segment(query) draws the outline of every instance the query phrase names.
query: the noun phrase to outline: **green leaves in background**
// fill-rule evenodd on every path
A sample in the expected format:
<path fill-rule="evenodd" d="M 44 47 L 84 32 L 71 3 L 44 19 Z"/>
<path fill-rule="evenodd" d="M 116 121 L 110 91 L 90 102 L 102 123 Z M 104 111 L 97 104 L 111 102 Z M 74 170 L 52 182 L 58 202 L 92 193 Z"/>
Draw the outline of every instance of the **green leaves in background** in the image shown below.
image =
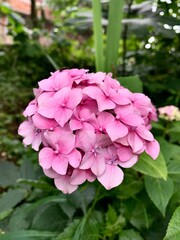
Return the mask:
<path fill-rule="evenodd" d="M 20 231 L 10 232 L 4 235 L 2 235 L 0 236 L 0 240 L 48 240 L 52 239 L 57 236 L 57 233 L 45 231 L 40 231 L 28 230 L 26 231 Z"/>
<path fill-rule="evenodd" d="M 104 62 L 103 45 L 103 31 L 101 22 L 102 18 L 101 9 L 101 1 L 99 0 L 94 0 L 92 1 L 93 7 L 93 27 L 94 39 L 95 57 L 96 71 L 104 71 Z"/>
<path fill-rule="evenodd" d="M 0 161 L 0 186 L 4 188 L 5 187 L 11 186 L 15 184 L 16 180 L 18 179 L 20 175 L 19 176 L 19 172 L 18 168 L 14 163 L 6 161 Z"/>
<path fill-rule="evenodd" d="M 66 228 L 65 228 L 63 232 L 59 235 L 58 236 L 55 240 L 71 240 L 73 237 L 76 230 L 77 229 L 80 222 L 80 220 L 78 219 L 73 220 Z"/>
<path fill-rule="evenodd" d="M 121 35 L 121 31 L 122 23 L 121 23 L 123 15 L 123 9 L 124 1 L 122 0 L 121 1 L 117 0 L 110 0 L 109 5 L 108 21 L 107 34 L 106 54 L 105 55 L 105 71 L 108 72 L 113 72 L 116 77 L 118 62 L 118 55 L 119 43 Z"/>
<path fill-rule="evenodd" d="M 120 233 L 125 225 L 125 219 L 120 214 L 118 217 L 118 215 L 114 208 L 110 205 L 108 205 L 108 210 L 106 214 L 106 224 L 104 230 L 104 235 L 110 239 L 114 239 L 116 235 Z"/>
<path fill-rule="evenodd" d="M 121 35 L 121 28 L 122 24 L 121 23 L 123 15 L 123 6 L 124 1 L 114 0 L 110 0 L 109 5 L 108 21 L 107 32 L 106 45 L 105 50 L 104 52 L 103 35 L 103 30 L 101 20 L 102 22 L 102 16 L 101 1 L 99 0 L 94 0 L 92 1 L 93 7 L 93 29 L 94 41 L 95 55 L 96 71 L 100 71 L 111 72 L 116 76 L 118 67 L 118 61 L 119 55 L 118 57 L 119 51 L 118 53 L 119 47 L 119 43 Z"/>
<path fill-rule="evenodd" d="M 130 219 L 130 223 L 138 229 L 141 230 L 139 229 L 144 229 L 144 228 L 148 229 L 150 225 L 151 221 L 150 217 L 148 215 L 147 211 L 147 207 L 144 202 L 139 201 L 139 203 L 138 201 L 132 210 Z"/>
<path fill-rule="evenodd" d="M 7 211 L 10 212 L 10 210 L 23 200 L 27 197 L 27 191 L 23 189 L 9 189 L 7 192 L 3 193 L 3 194 L 0 199 L 0 210 L 1 214 L 0 215 L 2 219 L 6 214 L 5 215 L 2 213 L 6 212 L 7 214 Z"/>
<path fill-rule="evenodd" d="M 145 187 L 149 197 L 156 206 L 159 209 L 163 216 L 165 216 L 165 213 L 167 205 L 174 192 L 174 186 L 173 182 L 169 177 L 166 181 L 162 179 L 145 176 Z"/>
<path fill-rule="evenodd" d="M 143 86 L 141 81 L 138 75 L 134 75 L 136 76 L 119 77 L 118 79 L 120 83 L 122 86 L 127 88 L 131 91 L 135 93 L 142 93 L 143 91 Z"/>
<path fill-rule="evenodd" d="M 178 240 L 180 237 L 180 205 L 175 211 L 169 223 L 166 234 L 163 240 Z"/>
<path fill-rule="evenodd" d="M 119 240 L 143 240 L 143 239 L 140 235 L 139 233 L 132 229 L 127 229 L 129 230 L 124 230 L 120 233 L 119 238 Z"/>
<path fill-rule="evenodd" d="M 157 178 L 163 178 L 165 181 L 167 177 L 167 169 L 166 164 L 163 156 L 161 152 L 156 160 L 154 160 L 148 155 L 144 152 L 145 153 L 142 153 L 138 161 L 133 167 L 133 169 L 142 173 L 146 175 L 148 175 Z"/>

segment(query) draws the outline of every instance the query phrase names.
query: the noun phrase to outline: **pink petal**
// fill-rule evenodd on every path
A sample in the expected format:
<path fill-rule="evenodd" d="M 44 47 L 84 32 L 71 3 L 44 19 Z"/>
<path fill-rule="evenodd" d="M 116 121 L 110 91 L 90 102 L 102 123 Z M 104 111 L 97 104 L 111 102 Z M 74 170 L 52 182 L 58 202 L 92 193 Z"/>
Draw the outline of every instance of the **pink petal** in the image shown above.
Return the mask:
<path fill-rule="evenodd" d="M 43 90 L 48 91 L 54 91 L 55 89 L 54 88 L 53 79 L 51 78 L 47 78 L 49 79 L 40 80 L 42 81 L 38 82 L 39 87 Z"/>
<path fill-rule="evenodd" d="M 125 136 L 125 137 L 117 139 L 114 143 L 115 145 L 116 143 L 116 142 L 121 144 L 125 146 L 129 146 L 129 144 L 127 140 L 127 136 Z"/>
<path fill-rule="evenodd" d="M 137 132 L 139 136 L 146 140 L 151 141 L 155 140 L 154 139 L 154 138 L 151 132 L 147 130 L 147 128 L 145 126 L 141 125 L 136 128 L 136 132 Z"/>
<path fill-rule="evenodd" d="M 36 135 L 35 134 L 32 144 L 32 148 L 36 151 L 40 150 L 39 149 L 39 147 L 42 141 L 42 134 L 40 133 Z"/>
<path fill-rule="evenodd" d="M 58 112 L 59 108 L 59 105 L 57 104 L 57 100 L 53 98 L 49 98 L 46 102 L 45 100 L 43 104 L 42 102 L 38 109 L 38 113 L 39 113 L 43 116 L 49 118 L 54 118 L 55 113 Z"/>
<path fill-rule="evenodd" d="M 81 102 L 82 98 L 82 90 L 80 89 L 72 89 L 69 94 L 68 101 L 67 99 L 66 105 L 68 108 L 73 109 Z"/>
<path fill-rule="evenodd" d="M 93 166 L 94 161 L 96 161 L 96 159 L 93 153 L 89 152 L 85 153 L 85 154 L 82 159 L 82 161 L 79 168 L 82 169 L 87 169 L 91 168 L 92 164 Z"/>
<path fill-rule="evenodd" d="M 121 162 L 125 162 L 132 158 L 133 154 L 132 149 L 130 147 L 122 146 L 124 145 L 119 145 L 117 149 L 117 152 L 119 159 Z"/>
<path fill-rule="evenodd" d="M 75 145 L 76 147 L 81 149 L 85 152 L 87 152 L 92 149 L 93 145 L 94 146 L 96 142 L 96 134 L 94 132 L 90 131 L 79 131 L 76 138 L 76 145 Z"/>
<path fill-rule="evenodd" d="M 55 155 L 53 149 L 49 148 L 50 147 L 46 147 L 42 149 L 39 153 L 39 162 L 40 166 L 44 169 L 47 169 L 51 168 L 52 164 L 53 159 L 54 161 Z"/>
<path fill-rule="evenodd" d="M 49 119 L 44 117 L 37 113 L 38 114 L 35 114 L 32 118 L 34 124 L 36 128 L 41 129 L 48 130 L 52 130 L 59 125 L 57 123 L 54 119 Z"/>
<path fill-rule="evenodd" d="M 70 194 L 76 190 L 79 187 L 75 185 L 71 185 L 70 182 L 70 176 L 64 175 L 66 176 L 60 176 L 60 177 L 55 179 L 54 182 L 57 188 L 63 192 L 65 194 Z"/>
<path fill-rule="evenodd" d="M 108 134 L 112 141 L 114 141 L 127 135 L 128 134 L 128 130 L 127 126 L 122 123 L 118 120 L 114 120 L 114 121 L 107 125 L 106 130 Z"/>
<path fill-rule="evenodd" d="M 78 150 L 74 149 L 75 150 L 71 150 L 73 151 L 71 152 L 67 155 L 66 156 L 66 160 L 67 158 L 69 163 L 72 167 L 76 168 L 79 167 L 82 157 L 80 152 Z"/>
<path fill-rule="evenodd" d="M 124 175 L 122 170 L 117 166 L 115 165 L 111 165 L 107 164 L 106 166 L 106 170 L 105 171 L 102 175 L 97 178 L 100 183 L 108 190 L 109 190 L 119 185 L 120 185 L 123 180 Z"/>
<path fill-rule="evenodd" d="M 133 105 L 131 104 L 130 104 L 123 106 L 119 106 L 114 109 L 116 110 L 114 110 L 117 116 L 121 118 L 123 118 L 128 115 L 133 113 L 134 112 L 133 107 Z"/>
<path fill-rule="evenodd" d="M 87 181 L 92 182 L 96 179 L 96 177 L 92 172 L 92 171 L 88 169 L 87 171 L 86 169 L 86 175 Z"/>
<path fill-rule="evenodd" d="M 24 137 L 30 135 L 34 132 L 34 126 L 32 122 L 29 121 L 25 121 L 21 123 L 18 129 L 18 134 Z"/>
<path fill-rule="evenodd" d="M 88 81 L 88 83 L 93 84 L 93 83 L 102 84 L 103 80 L 105 79 L 106 73 L 102 72 L 98 72 L 96 73 L 92 73 L 88 75 L 90 75 Z"/>
<path fill-rule="evenodd" d="M 103 174 L 106 168 L 105 160 L 103 156 L 101 154 L 97 154 L 97 155 L 91 167 L 91 171 L 97 176 L 99 176 Z"/>
<path fill-rule="evenodd" d="M 132 158 L 125 162 L 118 161 L 118 165 L 119 165 L 124 168 L 129 168 L 133 166 L 137 161 L 138 160 L 138 156 L 136 155 L 134 155 L 131 157 Z"/>
<path fill-rule="evenodd" d="M 144 145 L 144 144 L 141 138 L 134 132 L 129 132 L 128 136 L 127 137 L 128 142 L 132 149 L 134 153 L 135 153 L 142 149 Z"/>
<path fill-rule="evenodd" d="M 33 141 L 35 136 L 34 133 L 35 132 L 31 132 L 30 134 L 24 137 L 23 142 L 25 145 L 28 145 L 32 144 Z"/>
<path fill-rule="evenodd" d="M 147 154 L 151 156 L 154 160 L 158 157 L 160 150 L 160 146 L 158 142 L 156 141 L 158 140 L 153 139 L 155 140 L 148 142 L 150 141 L 147 141 L 146 146 L 146 150 L 145 150 Z"/>
<path fill-rule="evenodd" d="M 59 137 L 60 135 L 54 131 L 45 131 L 44 134 L 44 138 L 47 144 L 49 145 L 54 149 L 56 149 L 56 144 L 58 143 Z"/>
<path fill-rule="evenodd" d="M 59 155 L 56 155 L 52 162 L 52 166 L 53 170 L 62 175 L 65 175 L 67 171 L 68 165 L 68 160 L 61 154 L 57 154 Z"/>
<path fill-rule="evenodd" d="M 112 122 L 113 122 L 114 118 L 113 115 L 107 112 L 101 112 L 98 116 L 98 120 L 100 127 L 101 127 L 105 129 L 108 124 Z"/>
<path fill-rule="evenodd" d="M 75 130 L 82 129 L 82 125 L 81 121 L 80 121 L 77 119 L 70 119 L 69 125 L 71 130 L 74 131 Z"/>
<path fill-rule="evenodd" d="M 59 135 L 58 143 L 59 145 L 59 151 L 63 154 L 70 154 L 73 149 L 74 149 L 75 143 L 75 136 L 71 131 L 70 133 L 66 133 Z"/>
<path fill-rule="evenodd" d="M 116 105 L 110 98 L 105 96 L 106 95 L 101 95 L 97 96 L 98 111 L 99 110 L 101 112 L 105 110 L 108 110 L 113 109 L 117 106 Z"/>
<path fill-rule="evenodd" d="M 44 174 L 50 178 L 54 178 L 52 179 L 57 178 L 60 176 L 60 175 L 53 170 L 54 169 L 50 168 L 48 169 L 43 169 Z"/>
<path fill-rule="evenodd" d="M 112 144 L 112 142 L 107 134 L 98 134 L 97 137 L 96 145 L 99 147 L 100 145 L 101 148 L 101 152 L 102 150 L 102 148 L 106 147 Z"/>
<path fill-rule="evenodd" d="M 34 114 L 35 114 L 35 113 L 37 110 L 37 102 L 34 100 L 32 100 L 26 108 L 24 112 L 23 111 L 23 115 L 26 116 L 24 117 L 31 116 Z"/>
<path fill-rule="evenodd" d="M 128 115 L 127 115 L 123 117 L 120 118 L 122 122 L 123 122 L 128 125 L 131 126 L 135 127 L 140 125 L 143 124 L 144 124 L 144 120 L 139 115 L 135 114 L 130 114 Z"/>
<path fill-rule="evenodd" d="M 79 185 L 85 182 L 86 180 L 86 170 L 76 169 L 75 168 L 71 176 L 70 180 L 70 184 L 75 185 Z"/>
<path fill-rule="evenodd" d="M 98 87 L 94 86 L 87 86 L 89 87 L 85 87 L 83 90 L 84 95 L 85 94 L 91 98 L 96 100 L 97 98 L 97 96 L 102 95 L 104 94 L 102 92 Z"/>
<path fill-rule="evenodd" d="M 131 102 L 127 97 L 121 96 L 121 95 L 117 93 L 118 94 L 114 94 L 110 96 L 111 100 L 115 102 L 117 104 L 122 105 L 126 105 L 131 103 Z"/>
<path fill-rule="evenodd" d="M 54 88 L 56 91 L 65 87 L 71 87 L 72 83 L 72 81 L 68 73 L 69 72 L 62 71 L 64 72 L 57 72 L 57 74 L 52 76 L 54 77 Z"/>
<path fill-rule="evenodd" d="M 61 127 L 63 127 L 70 118 L 72 116 L 73 112 L 72 110 L 67 108 L 60 107 L 59 106 L 58 111 L 55 112 L 54 117 L 57 122 L 58 122 Z"/>

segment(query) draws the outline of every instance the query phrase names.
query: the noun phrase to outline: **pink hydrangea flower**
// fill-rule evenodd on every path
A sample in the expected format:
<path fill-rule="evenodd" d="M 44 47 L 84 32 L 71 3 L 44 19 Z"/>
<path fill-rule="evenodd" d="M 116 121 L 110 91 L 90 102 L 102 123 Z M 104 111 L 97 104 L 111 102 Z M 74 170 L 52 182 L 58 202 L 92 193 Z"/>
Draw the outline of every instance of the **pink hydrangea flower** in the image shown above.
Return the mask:
<path fill-rule="evenodd" d="M 53 179 L 56 187 L 66 194 L 70 194 L 86 181 L 92 182 L 96 179 L 108 190 L 120 185 L 124 177 L 123 169 L 132 167 L 138 160 L 140 154 L 144 151 L 154 159 L 156 159 L 159 153 L 159 145 L 150 131 L 152 120 L 157 120 L 156 110 L 148 97 L 141 93 L 133 93 L 122 86 L 117 80 L 112 78 L 112 74 L 107 74 L 102 72 L 90 73 L 84 69 L 66 69 L 61 71 L 57 71 L 51 74 L 49 78 L 41 80 L 38 84 L 39 88 L 34 90 L 35 97 L 28 105 L 23 114 L 27 119 L 19 126 L 18 133 L 24 138 L 22 142 L 26 145 L 31 145 L 34 150 L 39 151 L 39 163 L 43 170 L 45 175 Z"/>

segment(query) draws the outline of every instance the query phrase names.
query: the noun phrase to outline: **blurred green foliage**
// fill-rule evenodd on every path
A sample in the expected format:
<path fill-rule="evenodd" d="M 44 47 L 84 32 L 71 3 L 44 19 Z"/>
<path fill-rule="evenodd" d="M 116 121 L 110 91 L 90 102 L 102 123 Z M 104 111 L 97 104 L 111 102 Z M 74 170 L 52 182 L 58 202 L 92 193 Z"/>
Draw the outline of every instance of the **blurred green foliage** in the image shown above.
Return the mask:
<path fill-rule="evenodd" d="M 50 72 L 57 68 L 66 67 L 70 68 L 75 67 L 95 70 L 95 61 L 92 31 L 92 1 L 68 0 L 52 0 L 47 2 L 52 9 L 54 17 L 49 28 L 45 28 L 47 19 L 40 19 L 39 28 L 30 29 L 21 16 L 4 3 L 0 3 L 0 17 L 7 16 L 8 20 L 8 33 L 13 39 L 13 45 L 0 44 L 0 136 L 0 186 L 1 195 L 0 200 L 0 239 L 9 240 L 53 239 L 94 240 L 98 239 L 119 240 L 147 240 L 162 239 L 173 240 L 180 236 L 179 229 L 174 229 L 174 225 L 179 225 L 179 208 L 173 213 L 180 202 L 179 187 L 180 171 L 179 122 L 170 122 L 163 120 L 153 124 L 153 132 L 161 144 L 162 154 L 157 166 L 163 166 L 158 174 L 156 164 L 150 169 L 139 167 L 138 171 L 126 169 L 124 182 L 118 187 L 110 191 L 106 191 L 96 183 L 89 185 L 85 184 L 77 191 L 69 196 L 64 195 L 54 188 L 52 181 L 44 176 L 37 162 L 38 156 L 29 147 L 25 149 L 17 135 L 18 124 L 23 120 L 22 112 L 25 107 L 32 97 L 32 88 L 37 87 L 38 81 L 49 76 Z M 180 24 L 179 1 L 159 1 L 126 0 L 125 4 L 117 70 L 121 82 L 133 91 L 141 91 L 143 86 L 144 92 L 151 97 L 156 106 L 163 106 L 169 104 L 179 105 L 180 95 L 179 77 L 180 53 Z M 108 9 L 108 0 L 102 0 L 102 23 L 105 34 L 107 29 Z M 49 43 L 45 46 L 41 45 L 39 39 L 45 36 Z M 152 178 L 153 174 L 165 176 L 166 181 L 161 178 Z M 146 162 L 147 156 L 142 155 L 142 161 Z M 173 214 L 173 219 L 171 220 L 166 234 L 167 225 Z M 128 75 L 139 75 L 142 84 L 137 76 L 133 78 Z M 107 41 L 104 33 L 103 42 Z"/>

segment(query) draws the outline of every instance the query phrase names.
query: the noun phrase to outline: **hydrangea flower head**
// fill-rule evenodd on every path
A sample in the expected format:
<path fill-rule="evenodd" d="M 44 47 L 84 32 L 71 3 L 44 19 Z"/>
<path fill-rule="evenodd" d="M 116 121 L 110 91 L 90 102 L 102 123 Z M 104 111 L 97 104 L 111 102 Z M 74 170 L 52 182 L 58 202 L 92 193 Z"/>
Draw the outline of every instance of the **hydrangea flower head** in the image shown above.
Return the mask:
<path fill-rule="evenodd" d="M 166 106 L 164 107 L 158 108 L 159 116 L 159 118 L 166 119 L 164 120 L 171 121 L 180 121 L 180 112 L 179 108 L 173 105 L 168 105 L 170 106 Z"/>
<path fill-rule="evenodd" d="M 61 71 L 57 71 L 51 74 L 49 78 L 41 80 L 38 84 L 39 88 L 34 90 L 35 98 L 29 104 L 23 113 L 26 119 L 19 127 L 18 132 L 24 139 L 23 142 L 26 145 L 31 145 L 34 150 L 39 151 L 39 163 L 43 170 L 45 175 L 53 179 L 56 187 L 63 192 L 70 194 L 86 181 L 92 182 L 96 179 L 108 190 L 120 185 L 124 177 L 123 169 L 132 167 L 138 160 L 141 153 L 145 151 L 155 160 L 159 153 L 159 144 L 154 138 L 150 131 L 151 127 L 151 121 L 157 118 L 155 108 L 148 97 L 141 93 L 133 93 L 122 86 L 117 80 L 112 78 L 112 75 L 101 72 L 91 73 L 84 69 L 66 69 Z"/>

